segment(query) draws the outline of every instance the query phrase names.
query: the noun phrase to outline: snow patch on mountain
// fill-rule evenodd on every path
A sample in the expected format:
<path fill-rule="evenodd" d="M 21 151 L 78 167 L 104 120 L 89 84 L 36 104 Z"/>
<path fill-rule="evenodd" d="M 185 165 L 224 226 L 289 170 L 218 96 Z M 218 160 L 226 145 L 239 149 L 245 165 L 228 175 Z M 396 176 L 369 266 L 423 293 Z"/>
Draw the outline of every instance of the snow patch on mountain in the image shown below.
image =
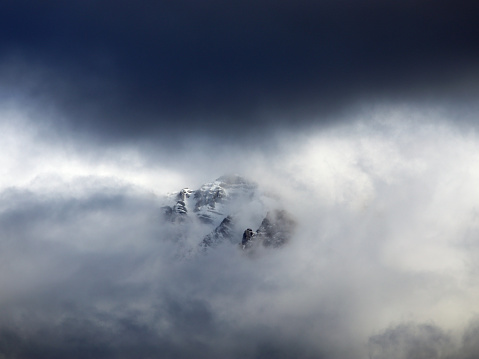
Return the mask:
<path fill-rule="evenodd" d="M 260 190 L 257 184 L 238 175 L 226 175 L 203 185 L 198 189 L 183 188 L 178 192 L 168 194 L 165 199 L 163 207 L 163 215 L 164 223 L 172 232 L 172 238 L 177 241 L 182 252 L 180 256 L 208 250 L 224 243 L 239 244 L 244 228 L 257 228 L 258 239 L 264 246 L 277 248 L 286 243 L 291 236 L 294 225 L 294 221 L 286 211 L 278 208 L 278 199 L 266 194 L 267 192 Z"/>

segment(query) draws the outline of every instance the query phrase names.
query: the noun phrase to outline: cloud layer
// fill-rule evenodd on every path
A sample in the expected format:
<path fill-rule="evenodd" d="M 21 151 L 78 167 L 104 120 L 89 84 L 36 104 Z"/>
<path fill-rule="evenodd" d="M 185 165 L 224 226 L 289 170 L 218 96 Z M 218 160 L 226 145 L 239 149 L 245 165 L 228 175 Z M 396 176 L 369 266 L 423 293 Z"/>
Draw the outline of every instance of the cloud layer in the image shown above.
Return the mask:
<path fill-rule="evenodd" d="M 89 151 L 47 142 L 30 127 L 27 133 L 10 121 L 7 152 L 2 158 L 4 174 L 16 173 L 2 182 L 0 218 L 1 272 L 0 316 L 1 324 L 0 353 L 8 358 L 84 357 L 109 358 L 146 357 L 349 358 L 471 358 L 477 355 L 477 261 L 478 247 L 477 191 L 479 141 L 475 131 L 454 125 L 446 115 L 433 109 L 389 107 L 347 121 L 348 125 L 308 133 L 278 134 L 264 150 L 230 146 L 229 153 L 215 153 L 215 143 L 202 143 L 202 154 L 175 153 L 175 161 L 151 164 L 150 155 L 140 147 L 97 148 L 97 160 L 91 161 Z M 298 220 L 297 235 L 289 246 L 250 258 L 228 244 L 203 255 L 179 262 L 175 256 L 177 249 L 160 217 L 161 194 L 215 179 L 224 169 L 238 171 L 258 181 L 261 188 L 277 195 Z M 28 169 L 18 163 L 40 164 Z M 26 152 L 15 147 L 27 142 Z"/>
<path fill-rule="evenodd" d="M 366 100 L 379 101 L 433 102 L 456 101 L 474 104 L 477 97 L 478 43 L 479 36 L 475 16 L 479 8 L 475 1 L 442 1 L 432 4 L 422 1 L 320 1 L 276 2 L 270 1 L 209 1 L 200 3 L 185 0 L 173 3 L 165 2 L 140 6 L 121 1 L 113 7 L 107 2 L 62 3 L 53 1 L 40 4 L 34 1 L 4 2 L 0 9 L 0 90 L 2 97 L 24 101 L 22 105 L 43 113 L 56 127 L 84 133 L 100 141 L 116 142 L 147 137 L 164 141 L 181 139 L 185 131 L 244 139 L 254 133 L 261 137 L 277 126 L 308 125 L 312 122 L 327 124 L 338 121 L 336 115 Z"/>

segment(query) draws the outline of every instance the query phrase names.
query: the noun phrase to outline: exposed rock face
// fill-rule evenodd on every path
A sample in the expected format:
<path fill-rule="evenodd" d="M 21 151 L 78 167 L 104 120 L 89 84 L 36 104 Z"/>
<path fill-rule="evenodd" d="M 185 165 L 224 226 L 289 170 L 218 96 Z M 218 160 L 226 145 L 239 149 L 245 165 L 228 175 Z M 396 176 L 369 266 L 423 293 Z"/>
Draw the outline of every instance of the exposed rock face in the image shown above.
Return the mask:
<path fill-rule="evenodd" d="M 254 231 L 253 233 L 252 229 L 249 228 L 244 231 L 241 243 L 243 247 L 243 249 L 247 246 L 253 237 L 254 235 Z"/>
<path fill-rule="evenodd" d="M 178 200 L 183 202 L 188 198 L 189 198 L 191 194 L 193 191 L 188 188 L 183 188 L 178 194 Z"/>
<path fill-rule="evenodd" d="M 188 210 L 185 202 L 190 196 L 192 192 L 189 188 L 185 188 L 175 195 L 176 203 L 172 206 L 164 206 L 163 208 L 164 214 L 164 218 L 170 221 L 175 222 L 184 220 L 183 216 L 187 214 Z"/>
<path fill-rule="evenodd" d="M 234 230 L 233 220 L 231 216 L 227 216 L 215 230 L 211 233 L 205 236 L 201 243 L 200 242 L 200 246 L 204 251 L 208 248 L 217 246 L 226 240 L 230 242 L 233 237 L 234 239 L 233 228 Z"/>
<path fill-rule="evenodd" d="M 266 217 L 263 220 L 254 239 L 262 243 L 263 246 L 276 248 L 282 246 L 290 240 L 297 224 L 290 214 L 284 210 L 275 210 L 268 213 Z"/>
<path fill-rule="evenodd" d="M 166 199 L 167 204 L 163 208 L 165 221 L 173 224 L 171 231 L 181 247 L 189 247 L 188 252 L 203 251 L 216 247 L 223 243 L 241 244 L 245 226 L 258 229 L 248 241 L 248 248 L 261 244 L 265 247 L 278 248 L 289 241 L 295 228 L 295 222 L 287 212 L 283 210 L 269 209 L 267 203 L 271 203 L 272 199 L 259 191 L 256 184 L 237 175 L 220 176 L 215 182 L 206 183 L 196 190 L 185 188 L 178 192 L 169 195 Z M 198 243 L 195 250 L 194 242 Z"/>
<path fill-rule="evenodd" d="M 177 202 L 171 206 L 165 206 L 164 211 L 166 219 L 173 221 L 177 220 L 177 215 L 183 215 L 189 212 L 193 212 L 196 217 L 204 223 L 211 224 L 218 226 L 225 217 L 231 213 L 237 211 L 255 196 L 257 188 L 256 184 L 245 179 L 237 175 L 221 176 L 213 182 L 207 183 L 197 190 L 192 190 L 188 188 L 184 188 L 178 193 L 173 194 L 169 196 L 170 200 L 173 199 Z"/>

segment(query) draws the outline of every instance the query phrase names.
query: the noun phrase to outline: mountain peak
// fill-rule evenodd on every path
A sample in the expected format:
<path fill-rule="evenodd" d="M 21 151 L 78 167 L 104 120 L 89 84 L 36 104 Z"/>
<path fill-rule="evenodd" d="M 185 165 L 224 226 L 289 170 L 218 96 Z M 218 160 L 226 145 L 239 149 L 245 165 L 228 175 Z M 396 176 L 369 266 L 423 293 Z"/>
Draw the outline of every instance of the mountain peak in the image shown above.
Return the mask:
<path fill-rule="evenodd" d="M 164 211 L 166 223 L 181 224 L 173 229 L 178 237 L 192 245 L 197 247 L 204 251 L 217 246 L 225 242 L 235 244 L 241 243 L 241 236 L 245 228 L 258 228 L 255 238 L 255 246 L 261 244 L 265 247 L 277 248 L 287 243 L 293 232 L 296 223 L 285 209 L 278 210 L 275 206 L 271 206 L 272 200 L 264 195 L 258 188 L 256 183 L 237 174 L 229 174 L 218 177 L 214 182 L 205 183 L 197 190 L 186 188 L 167 196 Z M 195 250 L 190 248 L 189 253 Z M 251 244 L 248 248 L 252 248 Z"/>

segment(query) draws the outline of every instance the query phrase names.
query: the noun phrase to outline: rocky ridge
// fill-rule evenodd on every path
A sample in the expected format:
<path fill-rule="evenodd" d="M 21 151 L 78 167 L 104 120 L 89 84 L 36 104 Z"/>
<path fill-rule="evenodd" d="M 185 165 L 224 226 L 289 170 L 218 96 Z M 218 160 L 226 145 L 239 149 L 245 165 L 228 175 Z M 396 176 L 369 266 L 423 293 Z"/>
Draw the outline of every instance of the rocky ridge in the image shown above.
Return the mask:
<path fill-rule="evenodd" d="M 206 251 L 225 243 L 235 244 L 247 250 L 260 246 L 271 248 L 278 248 L 287 243 L 292 237 L 296 223 L 286 210 L 277 208 L 277 203 L 271 198 L 263 194 L 255 183 L 237 175 L 229 175 L 220 177 L 214 181 L 203 185 L 198 189 L 183 188 L 178 192 L 169 194 L 166 198 L 163 208 L 163 221 L 173 227 L 176 234 L 176 240 L 182 242 L 181 247 L 189 247 L 188 252 Z M 249 227 L 257 229 L 247 246 L 241 246 L 242 232 Z"/>

